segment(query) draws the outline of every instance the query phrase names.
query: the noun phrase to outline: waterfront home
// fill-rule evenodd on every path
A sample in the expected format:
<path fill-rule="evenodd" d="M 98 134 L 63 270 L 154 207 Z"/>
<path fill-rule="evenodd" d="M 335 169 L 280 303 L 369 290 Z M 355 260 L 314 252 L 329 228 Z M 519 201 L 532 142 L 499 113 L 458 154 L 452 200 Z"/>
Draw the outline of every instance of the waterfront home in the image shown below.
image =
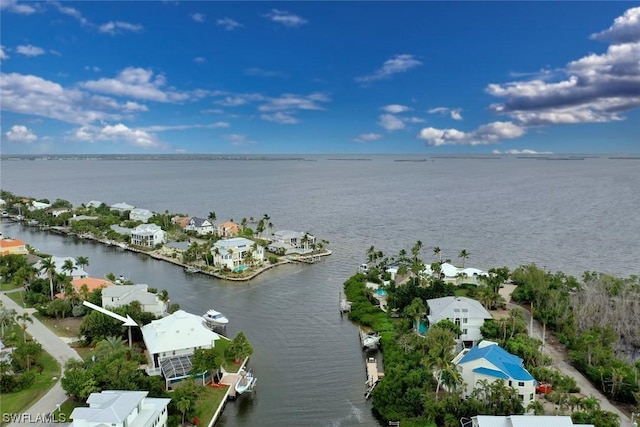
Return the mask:
<path fill-rule="evenodd" d="M 25 243 L 21 240 L 17 239 L 0 239 L 0 255 L 5 255 L 16 254 L 21 255 L 28 254 L 28 250 Z"/>
<path fill-rule="evenodd" d="M 146 209 L 138 208 L 133 208 L 135 209 L 131 209 L 129 215 L 129 219 L 133 221 L 140 221 L 144 223 L 147 223 L 150 218 L 153 217 L 153 213 L 150 211 Z"/>
<path fill-rule="evenodd" d="M 60 207 L 62 208 L 53 208 L 48 210 L 47 213 L 52 216 L 55 217 L 57 217 L 64 213 L 71 212 L 71 210 L 70 208 L 66 208 Z"/>
<path fill-rule="evenodd" d="M 165 243 L 165 233 L 157 224 L 141 224 L 131 231 L 131 244 L 144 247 L 152 248 L 159 244 Z"/>
<path fill-rule="evenodd" d="M 523 367 L 523 360 L 501 348 L 497 343 L 489 341 L 481 341 L 478 345 L 468 349 L 463 349 L 452 361 L 457 367 L 465 384 L 464 397 L 468 397 L 481 380 L 491 383 L 498 380 L 504 380 L 506 385 L 516 390 L 525 409 L 531 401 L 535 400 L 535 391 L 536 379 Z"/>
<path fill-rule="evenodd" d="M 103 203 L 103 202 L 95 200 L 90 200 L 86 205 L 86 207 L 91 208 L 96 208 L 100 207 Z"/>
<path fill-rule="evenodd" d="M 73 421 L 69 427 L 96 427 L 100 426 L 123 427 L 166 427 L 168 418 L 167 407 L 171 398 L 155 398 L 147 397 L 149 391 L 137 391 L 103 390 L 104 391 L 91 393 L 86 402 L 90 407 L 76 407 L 71 414 Z"/>
<path fill-rule="evenodd" d="M 548 427 L 594 427 L 594 424 L 574 424 L 570 416 L 530 415 L 515 415 L 503 416 L 480 415 L 467 419 L 461 419 L 461 427 L 535 427 L 539 426 Z"/>
<path fill-rule="evenodd" d="M 311 252 L 316 240 L 315 236 L 308 233 L 288 230 L 280 230 L 273 233 L 272 240 L 267 249 L 275 253 L 281 253 L 285 254 L 298 253 L 303 254 Z"/>
<path fill-rule="evenodd" d="M 31 210 L 38 210 L 47 209 L 51 207 L 51 204 L 49 203 L 34 201 L 32 201 L 30 205 L 31 206 Z"/>
<path fill-rule="evenodd" d="M 72 279 L 83 278 L 88 276 L 87 272 L 83 268 L 78 265 L 76 260 L 72 257 L 62 257 L 52 256 L 51 259 L 55 266 L 55 270 L 56 274 L 63 274 L 72 278 Z M 41 271 L 42 261 L 43 260 L 39 260 L 33 267 L 39 272 L 39 278 L 47 278 L 47 272 Z M 72 260 L 74 267 L 71 272 L 63 269 L 66 260 Z"/>
<path fill-rule="evenodd" d="M 217 226 L 217 235 L 223 238 L 228 238 L 237 235 L 240 230 L 240 226 L 232 221 L 227 221 L 222 223 Z"/>
<path fill-rule="evenodd" d="M 183 216 L 177 215 L 171 218 L 171 220 L 172 224 L 177 225 L 181 228 L 184 229 L 188 225 L 191 218 L 187 216 Z"/>
<path fill-rule="evenodd" d="M 199 235 L 208 235 L 213 234 L 215 230 L 213 225 L 208 219 L 196 217 L 192 217 L 184 228 L 188 231 L 195 231 Z"/>
<path fill-rule="evenodd" d="M 97 216 L 77 215 L 73 214 L 75 215 L 67 220 L 70 226 L 70 224 L 77 221 L 87 221 L 99 219 L 99 217 Z"/>
<path fill-rule="evenodd" d="M 110 210 L 115 210 L 121 212 L 130 211 L 134 209 L 136 207 L 123 202 L 119 202 L 121 203 L 117 203 L 110 206 Z"/>
<path fill-rule="evenodd" d="M 204 325 L 202 316 L 196 315 L 179 310 L 172 314 L 143 326 L 141 330 L 146 348 L 146 354 L 148 358 L 148 365 L 145 371 L 150 375 L 162 375 L 165 379 L 167 389 L 184 379 L 190 377 L 191 367 L 191 359 L 196 349 L 206 349 L 213 348 L 220 336 Z"/>
<path fill-rule="evenodd" d="M 158 295 L 148 292 L 148 284 L 136 284 L 134 285 L 124 285 L 107 287 L 102 290 L 102 307 L 113 307 L 115 308 L 127 305 L 134 301 L 138 301 L 141 305 L 143 311 L 151 313 L 158 317 L 163 315 L 166 311 L 167 307 L 167 303 L 161 300 Z"/>
<path fill-rule="evenodd" d="M 71 281 L 72 286 L 76 292 L 81 294 L 82 288 L 85 284 L 86 285 L 88 292 L 113 286 L 116 285 L 110 281 L 105 279 L 88 277 L 78 278 Z"/>
<path fill-rule="evenodd" d="M 253 241 L 245 238 L 233 238 L 217 241 L 213 246 L 211 250 L 214 266 L 232 270 L 237 267 L 245 265 L 252 265 L 255 263 L 262 264 L 264 257 L 264 248 Z"/>
<path fill-rule="evenodd" d="M 469 283 L 477 285 L 481 283 L 481 278 L 484 276 L 488 276 L 488 273 L 482 270 L 475 268 L 461 268 L 449 263 L 442 263 L 440 266 L 440 276 L 445 282 L 457 285 L 464 283 Z M 426 265 L 422 273 L 426 275 L 431 276 L 435 274 L 430 265 Z"/>
<path fill-rule="evenodd" d="M 117 233 L 124 236 L 131 236 L 133 229 L 122 227 L 116 224 L 112 224 L 109 228 Z"/>
<path fill-rule="evenodd" d="M 436 298 L 425 301 L 430 309 L 430 313 L 427 318 L 430 325 L 437 323 L 442 320 L 447 319 L 454 323 L 461 329 L 462 333 L 457 339 L 457 343 L 463 347 L 468 348 L 476 344 L 482 337 L 480 330 L 485 320 L 493 319 L 491 315 L 478 301 L 466 297 L 448 296 L 449 297 Z"/>

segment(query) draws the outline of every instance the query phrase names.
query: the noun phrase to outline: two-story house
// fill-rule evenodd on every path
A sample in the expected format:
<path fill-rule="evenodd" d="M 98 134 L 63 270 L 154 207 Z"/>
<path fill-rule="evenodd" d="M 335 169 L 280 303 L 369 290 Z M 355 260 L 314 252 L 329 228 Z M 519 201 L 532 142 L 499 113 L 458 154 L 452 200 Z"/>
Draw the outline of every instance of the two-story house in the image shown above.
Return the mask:
<path fill-rule="evenodd" d="M 284 252 L 284 254 L 297 253 L 305 254 L 306 253 L 311 252 L 316 240 L 315 236 L 308 233 L 288 230 L 280 230 L 273 233 L 272 241 L 269 245 L 269 250 L 270 250 L 276 253 L 280 252 Z"/>
<path fill-rule="evenodd" d="M 165 233 L 157 224 L 141 224 L 131 231 L 131 244 L 146 247 L 152 248 L 159 244 L 165 243 Z"/>
<path fill-rule="evenodd" d="M 237 238 L 220 240 L 215 243 L 211 250 L 214 266 L 226 268 L 230 270 L 243 265 L 248 265 L 261 264 L 264 259 L 264 248 L 260 245 L 253 241 L 245 238 Z"/>
<path fill-rule="evenodd" d="M 208 219 L 196 217 L 192 217 L 189 221 L 189 223 L 185 226 L 185 230 L 190 231 L 195 231 L 199 235 L 209 235 L 214 233 L 215 229 L 212 223 Z"/>
<path fill-rule="evenodd" d="M 146 209 L 140 208 L 133 208 L 135 209 L 131 209 L 129 215 L 129 219 L 133 221 L 140 221 L 144 223 L 147 223 L 150 218 L 153 217 L 154 214 L 150 211 Z"/>
<path fill-rule="evenodd" d="M 161 300 L 158 295 L 148 292 L 148 284 L 137 284 L 135 285 L 125 285 L 105 287 L 102 291 L 102 307 L 119 307 L 127 305 L 134 301 L 140 302 L 143 311 L 151 313 L 158 317 L 163 315 L 166 311 L 167 307 L 167 303 Z"/>
<path fill-rule="evenodd" d="M 219 237 L 225 238 L 232 237 L 238 234 L 240 230 L 240 226 L 238 224 L 231 221 L 225 221 L 227 222 L 220 223 L 217 227 L 217 233 Z"/>
<path fill-rule="evenodd" d="M 147 397 L 149 391 L 134 391 L 104 390 L 99 393 L 91 393 L 86 402 L 90 407 L 76 407 L 71 414 L 73 421 L 69 427 L 101 427 L 105 426 L 116 427 L 166 427 L 168 418 L 167 407 L 171 399 L 167 398 L 155 398 Z"/>
<path fill-rule="evenodd" d="M 480 330 L 485 320 L 493 319 L 491 315 L 478 301 L 465 297 L 450 296 L 441 298 L 431 299 L 426 301 L 431 313 L 427 317 L 429 324 L 434 324 L 444 319 L 448 319 L 457 325 L 462 331 L 461 335 L 457 338 L 457 342 L 464 347 L 469 348 L 481 340 L 482 336 Z"/>

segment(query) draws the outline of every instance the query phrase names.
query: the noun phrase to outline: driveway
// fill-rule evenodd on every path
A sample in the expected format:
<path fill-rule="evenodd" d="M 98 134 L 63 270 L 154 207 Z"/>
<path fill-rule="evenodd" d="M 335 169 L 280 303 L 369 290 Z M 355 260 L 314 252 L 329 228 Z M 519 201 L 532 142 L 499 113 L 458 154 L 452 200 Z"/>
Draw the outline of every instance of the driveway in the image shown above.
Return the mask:
<path fill-rule="evenodd" d="M 78 353 L 70 347 L 59 337 L 52 332 L 32 315 L 33 323 L 27 322 L 27 331 L 36 341 L 42 345 L 43 349 L 58 361 L 63 369 L 67 361 L 71 359 L 75 359 L 82 360 Z M 56 404 L 60 404 L 67 399 L 66 393 L 62 388 L 60 382 L 60 374 L 57 383 L 41 398 L 24 412 L 30 414 L 29 419 L 33 420 L 42 419 L 44 414 L 48 414 L 56 409 Z M 10 299 L 4 292 L 0 294 L 0 299 L 7 308 L 14 309 L 19 314 L 27 313 L 32 314 L 36 311 L 32 308 L 24 308 Z M 36 423 L 37 425 L 44 426 L 61 426 L 61 424 Z M 23 424 L 11 423 L 9 427 L 18 427 Z"/>

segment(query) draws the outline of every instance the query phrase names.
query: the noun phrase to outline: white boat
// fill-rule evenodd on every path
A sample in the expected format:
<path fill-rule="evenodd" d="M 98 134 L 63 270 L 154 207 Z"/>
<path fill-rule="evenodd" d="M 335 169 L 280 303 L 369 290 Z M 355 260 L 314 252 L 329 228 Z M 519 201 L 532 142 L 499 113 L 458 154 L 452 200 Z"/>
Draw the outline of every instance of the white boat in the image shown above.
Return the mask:
<path fill-rule="evenodd" d="M 193 274 L 198 273 L 201 271 L 200 269 L 194 266 L 189 266 L 184 268 L 184 271 L 187 273 Z"/>
<path fill-rule="evenodd" d="M 364 348 L 369 349 L 374 349 L 378 347 L 381 338 L 379 334 L 375 332 L 369 332 L 365 334 L 364 334 L 362 338 L 362 344 Z"/>
<path fill-rule="evenodd" d="M 251 390 L 256 380 L 251 372 L 243 370 L 239 371 L 239 377 L 235 385 L 235 389 L 238 396 L 249 390 Z"/>
<path fill-rule="evenodd" d="M 224 315 L 214 309 L 210 309 L 202 316 L 206 324 L 211 327 L 215 327 L 226 326 L 229 321 Z"/>

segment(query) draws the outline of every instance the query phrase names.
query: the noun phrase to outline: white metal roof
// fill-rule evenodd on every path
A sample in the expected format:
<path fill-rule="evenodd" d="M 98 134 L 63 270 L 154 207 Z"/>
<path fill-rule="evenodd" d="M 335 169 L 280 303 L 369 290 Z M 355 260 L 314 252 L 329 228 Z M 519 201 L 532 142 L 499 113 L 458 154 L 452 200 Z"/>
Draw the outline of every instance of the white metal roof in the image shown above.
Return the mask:
<path fill-rule="evenodd" d="M 457 297 L 450 296 L 427 300 L 427 303 L 430 309 L 430 313 L 428 317 L 430 323 L 436 323 L 444 319 L 466 318 L 475 319 L 492 319 L 491 315 L 478 301 L 465 297 Z"/>
<path fill-rule="evenodd" d="M 473 425 L 479 427 L 538 427 L 542 426 L 547 427 L 593 427 L 593 425 L 581 425 L 573 424 L 570 416 L 545 416 L 523 415 L 499 416 L 479 415 L 473 418 L 475 422 Z"/>
<path fill-rule="evenodd" d="M 155 354 L 177 350 L 202 347 L 207 348 L 211 347 L 213 342 L 219 339 L 220 336 L 204 326 L 202 316 L 196 315 L 179 310 L 174 313 L 161 319 L 153 321 L 141 328 L 145 344 L 150 354 Z"/>

